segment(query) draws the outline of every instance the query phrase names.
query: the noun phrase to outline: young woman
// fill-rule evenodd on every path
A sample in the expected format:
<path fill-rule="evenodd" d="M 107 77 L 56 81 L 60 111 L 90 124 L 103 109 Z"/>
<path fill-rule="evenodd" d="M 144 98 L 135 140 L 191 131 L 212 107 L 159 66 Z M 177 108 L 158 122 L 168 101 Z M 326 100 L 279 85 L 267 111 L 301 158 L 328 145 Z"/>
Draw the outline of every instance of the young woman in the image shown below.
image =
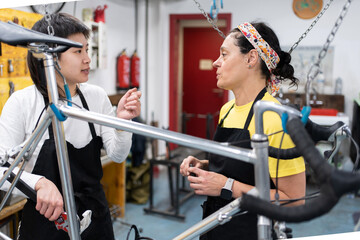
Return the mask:
<path fill-rule="evenodd" d="M 77 210 L 77 215 L 81 217 L 83 212 L 87 210 L 92 210 L 92 220 L 90 225 L 82 234 L 82 239 L 114 239 L 111 219 L 105 195 L 100 182 L 103 173 L 100 158 L 100 151 L 103 146 L 112 161 L 121 162 L 125 160 L 130 150 L 132 133 L 130 133 L 74 119 L 69 118 L 63 122 L 71 170 L 71 174 Z M 115 114 L 108 97 L 104 90 L 99 87 L 86 83 L 88 80 L 90 59 L 87 52 L 87 42 L 90 31 L 81 21 L 67 14 L 60 13 L 51 15 L 50 25 L 54 28 L 55 36 L 63 37 L 83 44 L 83 48 L 71 48 L 59 55 L 58 63 L 61 67 L 60 72 L 66 79 L 74 104 L 95 112 L 129 120 L 140 114 L 140 101 L 141 93 L 135 89 L 129 90 L 119 102 Z M 54 141 L 54 132 L 51 124 L 40 141 L 26 167 L 22 179 L 37 192 L 37 203 L 28 200 L 23 210 L 19 239 L 69 239 L 68 233 L 56 229 L 54 222 L 64 210 L 64 204 Z M 4 154 L 5 151 L 25 141 L 36 127 L 38 120 L 43 117 L 43 110 L 49 102 L 46 89 L 46 84 L 40 80 L 38 73 L 41 63 L 29 53 L 28 62 L 31 75 L 34 85 L 14 93 L 9 99 L 3 109 L 0 119 L 0 153 Z M 44 17 L 34 25 L 33 30 L 47 34 L 48 23 Z M 65 98 L 64 82 L 60 74 L 56 72 L 56 79 L 61 100 Z"/>
<path fill-rule="evenodd" d="M 291 56 L 280 49 L 278 38 L 272 30 L 263 23 L 243 23 L 237 28 L 231 31 L 224 41 L 220 49 L 220 56 L 212 65 L 217 68 L 217 87 L 232 91 L 235 98 L 224 105 L 220 112 L 219 123 L 214 137 L 214 141 L 227 142 L 238 147 L 250 148 L 250 138 L 255 132 L 255 123 L 253 117 L 253 106 L 256 101 L 262 100 L 280 103 L 269 93 L 275 93 L 279 89 L 279 85 L 283 80 L 288 79 L 295 85 L 297 80 L 293 75 L 294 71 L 290 63 Z M 229 158 L 211 154 L 209 160 L 200 160 L 190 156 L 183 160 L 180 169 L 181 174 L 187 177 L 196 194 L 209 196 L 203 206 L 204 211 L 203 218 L 207 217 L 236 198 L 254 188 L 254 172 L 253 165 Z M 305 168 L 303 159 L 299 158 L 285 161 L 280 160 L 278 169 L 276 159 L 269 158 L 269 175 L 272 180 L 272 188 L 277 184 L 280 199 L 286 199 L 299 198 L 305 196 Z M 215 228 L 202 236 L 201 239 L 257 239 L 257 215 L 250 213 L 234 217 L 230 222 Z M 270 112 L 264 112 L 264 134 L 270 134 L 282 130 L 280 117 L 276 113 Z M 269 135 L 269 145 L 279 148 L 282 134 Z M 293 144 L 289 136 L 285 135 L 281 148 L 292 148 Z M 220 193 L 225 184 L 231 194 L 227 196 Z M 271 198 L 274 199 L 275 189 L 271 189 Z M 303 204 L 302 200 L 295 204 Z M 194 172 L 195 176 L 189 174 Z"/>

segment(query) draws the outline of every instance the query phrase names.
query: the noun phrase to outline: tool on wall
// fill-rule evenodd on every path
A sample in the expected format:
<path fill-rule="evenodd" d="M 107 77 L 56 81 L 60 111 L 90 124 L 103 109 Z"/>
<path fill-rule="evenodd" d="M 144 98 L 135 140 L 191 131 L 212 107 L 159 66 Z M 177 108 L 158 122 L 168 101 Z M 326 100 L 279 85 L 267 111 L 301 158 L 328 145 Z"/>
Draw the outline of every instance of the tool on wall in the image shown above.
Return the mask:
<path fill-rule="evenodd" d="M 14 72 L 14 68 L 12 62 L 12 60 L 10 59 L 8 59 L 8 73 L 10 73 Z"/>
<path fill-rule="evenodd" d="M 130 62 L 130 86 L 133 87 L 139 88 L 140 78 L 140 59 L 137 53 L 137 51 L 136 49 L 131 57 Z"/>
<path fill-rule="evenodd" d="M 130 88 L 130 59 L 129 57 L 126 53 L 126 49 L 123 49 L 119 56 L 117 58 L 117 90 L 126 90 Z"/>
<path fill-rule="evenodd" d="M 9 88 L 10 86 L 9 95 L 10 96 L 14 93 L 15 89 L 15 85 L 14 85 L 13 81 L 9 80 Z"/>

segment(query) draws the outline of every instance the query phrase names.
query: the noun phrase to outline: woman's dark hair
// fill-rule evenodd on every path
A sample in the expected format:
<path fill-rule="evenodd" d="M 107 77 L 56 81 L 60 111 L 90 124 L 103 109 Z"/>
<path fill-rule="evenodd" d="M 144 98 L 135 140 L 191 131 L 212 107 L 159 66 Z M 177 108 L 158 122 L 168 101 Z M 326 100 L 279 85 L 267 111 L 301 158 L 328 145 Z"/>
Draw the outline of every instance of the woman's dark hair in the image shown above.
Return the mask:
<path fill-rule="evenodd" d="M 277 65 L 276 69 L 272 70 L 272 73 L 276 76 L 282 81 L 291 80 L 290 86 L 297 86 L 299 80 L 294 76 L 294 69 L 292 65 L 290 65 L 291 55 L 287 52 L 282 51 L 280 47 L 279 41 L 276 35 L 272 29 L 263 22 L 252 22 L 251 24 L 259 33 L 262 37 L 273 49 L 280 57 L 280 61 Z M 236 42 L 235 44 L 240 48 L 240 53 L 245 54 L 251 50 L 255 48 L 253 46 L 242 33 L 235 36 Z M 264 61 L 261 61 L 261 68 L 262 74 L 266 77 L 267 81 L 270 77 L 270 72 L 266 65 Z M 240 33 L 240 30 L 238 28 L 234 28 L 230 33 Z"/>
<path fill-rule="evenodd" d="M 64 13 L 55 13 L 50 15 L 50 23 L 54 30 L 54 36 L 65 38 L 67 38 L 71 35 L 81 33 L 88 39 L 90 35 L 90 29 L 83 23 L 78 19 L 68 14 Z M 32 56 L 32 54 L 28 51 L 27 59 L 30 75 L 36 87 L 41 93 L 43 96 L 47 96 L 46 82 L 41 82 L 41 79 L 45 79 L 39 75 L 44 73 L 40 70 L 43 68 L 43 61 L 39 60 Z M 36 22 L 31 29 L 42 33 L 48 33 L 48 29 L 49 23 L 45 20 L 45 16 L 43 18 Z M 59 59 L 62 54 L 58 54 Z"/>

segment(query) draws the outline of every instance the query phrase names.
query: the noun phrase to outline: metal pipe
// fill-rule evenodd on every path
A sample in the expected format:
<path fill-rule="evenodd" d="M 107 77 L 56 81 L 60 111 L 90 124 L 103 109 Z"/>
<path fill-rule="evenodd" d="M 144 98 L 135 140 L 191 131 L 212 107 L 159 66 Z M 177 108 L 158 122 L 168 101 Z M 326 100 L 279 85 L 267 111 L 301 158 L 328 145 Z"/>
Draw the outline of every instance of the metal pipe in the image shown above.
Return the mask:
<path fill-rule="evenodd" d="M 213 141 L 167 130 L 162 129 L 132 121 L 125 120 L 114 117 L 92 112 L 82 109 L 78 109 L 70 106 L 60 105 L 59 108 L 62 113 L 67 116 L 78 119 L 127 131 L 137 134 L 174 143 L 195 149 L 197 149 L 216 154 L 229 157 L 251 163 L 255 158 L 253 150 L 245 149 L 223 144 Z"/>
<path fill-rule="evenodd" d="M 254 106 L 255 128 L 256 133 L 252 139 L 252 147 L 254 148 L 255 154 L 259 158 L 254 162 L 255 180 L 255 185 L 259 192 L 259 198 L 270 201 L 270 184 L 268 164 L 268 138 L 264 135 L 263 122 L 263 113 L 266 111 L 273 111 L 279 114 L 281 118 L 283 113 L 287 113 L 294 116 L 302 117 L 301 112 L 291 107 L 277 104 L 273 102 L 265 101 L 258 101 Z M 267 218 L 263 216 L 259 216 L 258 221 L 258 240 L 266 240 L 271 239 L 271 221 Z"/>
<path fill-rule="evenodd" d="M 257 159 L 254 163 L 255 186 L 258 192 L 260 198 L 267 201 L 270 201 L 270 183 L 268 161 L 268 137 L 264 134 L 254 134 L 252 138 L 251 144 L 255 152 Z M 258 240 L 266 240 L 271 239 L 271 227 L 270 220 L 263 216 L 258 216 L 258 222 L 257 226 L 258 230 Z"/>
<path fill-rule="evenodd" d="M 7 240 L 13 240 L 11 238 L 4 234 L 5 233 L 0 232 L 0 239 Z"/>
<path fill-rule="evenodd" d="M 79 226 L 77 222 L 76 207 L 75 205 L 74 194 L 72 183 L 70 167 L 67 149 L 64 132 L 63 124 L 54 116 L 52 118 L 52 122 L 54 133 L 54 137 L 57 155 L 57 159 L 59 167 L 59 170 L 63 193 L 66 197 L 64 199 L 66 209 L 68 217 L 69 229 L 69 233 L 70 239 L 75 240 L 80 240 L 80 235 Z M 58 92 L 55 72 L 54 67 L 54 63 L 53 56 L 48 53 L 41 53 L 44 64 L 44 67 L 47 83 L 48 94 L 49 98 L 49 102 L 57 105 L 59 96 Z"/>
<path fill-rule="evenodd" d="M 0 207 L 0 209 L 3 209 L 7 201 L 10 197 L 12 192 L 16 185 L 16 184 L 20 178 L 21 175 L 24 169 L 25 164 L 25 161 L 22 162 L 17 175 L 16 175 L 9 188 L 1 202 Z M 11 173 L 10 171 L 9 173 Z"/>
<path fill-rule="evenodd" d="M 302 116 L 301 112 L 300 112 L 294 108 L 287 106 L 281 105 L 274 102 L 266 101 L 259 101 L 255 103 L 254 108 L 254 117 L 256 121 L 255 122 L 255 132 L 258 134 L 262 134 L 264 133 L 263 124 L 263 113 L 266 111 L 273 111 L 279 114 L 280 118 L 284 112 L 301 118 Z"/>
<path fill-rule="evenodd" d="M 184 232 L 172 239 L 175 240 L 189 240 L 194 238 L 212 229 L 218 225 L 223 224 L 231 220 L 232 216 L 238 212 L 239 212 L 239 210 L 241 198 L 238 198 L 233 201 L 227 205 L 223 207 L 217 211 L 196 224 L 192 227 L 188 229 Z"/>
<path fill-rule="evenodd" d="M 11 173 L 20 162 L 22 158 L 26 155 L 27 151 L 34 145 L 34 142 L 38 143 L 37 138 L 41 138 L 50 123 L 50 118 L 44 118 L 39 124 L 38 126 L 30 136 L 25 142 L 27 143 L 23 143 L 18 146 L 24 145 L 21 149 L 12 163 L 8 169 L 4 174 L 0 181 L 0 187 L 1 187 L 10 175 Z"/>
<path fill-rule="evenodd" d="M 144 74 L 145 78 L 144 81 L 144 85 L 145 85 L 143 89 L 144 89 L 145 100 L 144 105 L 145 115 L 144 119 L 147 124 L 148 122 L 148 108 L 149 98 L 148 93 L 149 93 L 148 89 L 149 75 L 148 66 L 149 62 L 148 61 L 148 55 L 149 37 L 149 0 L 145 0 L 145 50 L 144 63 L 145 69 Z"/>
<path fill-rule="evenodd" d="M 25 159 L 29 159 L 32 155 L 41 139 L 43 135 L 48 128 L 51 123 L 51 118 L 53 115 L 53 113 L 51 109 L 49 107 L 45 116 L 42 121 L 38 124 L 37 128 L 39 128 L 38 134 L 35 134 L 35 137 L 33 141 L 32 142 L 31 148 L 29 148 L 29 150 L 26 156 L 25 155 Z M 35 129 L 34 133 L 36 131 Z"/>

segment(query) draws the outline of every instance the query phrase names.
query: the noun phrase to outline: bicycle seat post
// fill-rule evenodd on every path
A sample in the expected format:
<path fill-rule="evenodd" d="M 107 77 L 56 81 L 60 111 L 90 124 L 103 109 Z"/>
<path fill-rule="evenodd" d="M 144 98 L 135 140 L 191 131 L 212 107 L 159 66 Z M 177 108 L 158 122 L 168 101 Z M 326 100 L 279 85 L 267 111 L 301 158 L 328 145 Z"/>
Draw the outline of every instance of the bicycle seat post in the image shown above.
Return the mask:
<path fill-rule="evenodd" d="M 259 198 L 264 199 L 262 200 L 270 201 L 270 181 L 269 177 L 268 156 L 268 145 L 269 145 L 267 136 L 265 134 L 261 134 L 255 133 L 252 138 L 251 145 L 253 148 L 254 153 L 256 157 L 253 163 L 254 164 L 255 186 L 259 194 Z M 271 239 L 271 222 L 268 218 L 258 215 L 258 240 L 267 240 Z"/>
<path fill-rule="evenodd" d="M 276 112 L 280 115 L 286 111 L 290 113 L 296 115 L 300 113 L 290 108 L 285 108 L 277 104 L 270 102 L 260 101 L 255 104 L 254 108 L 255 126 L 255 133 L 252 137 L 251 142 L 255 156 L 254 164 L 255 186 L 259 193 L 259 198 L 264 200 L 270 202 L 270 180 L 269 175 L 268 156 L 269 158 L 268 149 L 269 145 L 268 141 L 268 137 L 264 134 L 263 121 L 263 113 L 270 110 Z M 271 223 L 270 219 L 264 216 L 258 215 L 258 240 L 266 240 L 271 239 Z"/>
<path fill-rule="evenodd" d="M 68 216 L 69 228 L 69 235 L 71 240 L 80 240 L 79 224 L 77 222 L 77 216 L 75 211 L 76 207 L 75 206 L 74 193 L 72 185 L 70 166 L 64 132 L 63 125 L 61 121 L 54 115 L 52 118 L 52 124 L 54 131 L 54 137 L 57 155 L 58 162 L 61 181 L 62 187 L 62 191 L 64 195 L 65 208 Z M 53 56 L 51 52 L 49 52 L 47 46 L 41 45 L 31 44 L 29 48 L 35 58 L 43 60 L 44 65 L 44 69 L 46 78 L 49 101 L 49 103 L 53 103 L 56 107 L 58 104 L 58 89 L 56 79 Z"/>

